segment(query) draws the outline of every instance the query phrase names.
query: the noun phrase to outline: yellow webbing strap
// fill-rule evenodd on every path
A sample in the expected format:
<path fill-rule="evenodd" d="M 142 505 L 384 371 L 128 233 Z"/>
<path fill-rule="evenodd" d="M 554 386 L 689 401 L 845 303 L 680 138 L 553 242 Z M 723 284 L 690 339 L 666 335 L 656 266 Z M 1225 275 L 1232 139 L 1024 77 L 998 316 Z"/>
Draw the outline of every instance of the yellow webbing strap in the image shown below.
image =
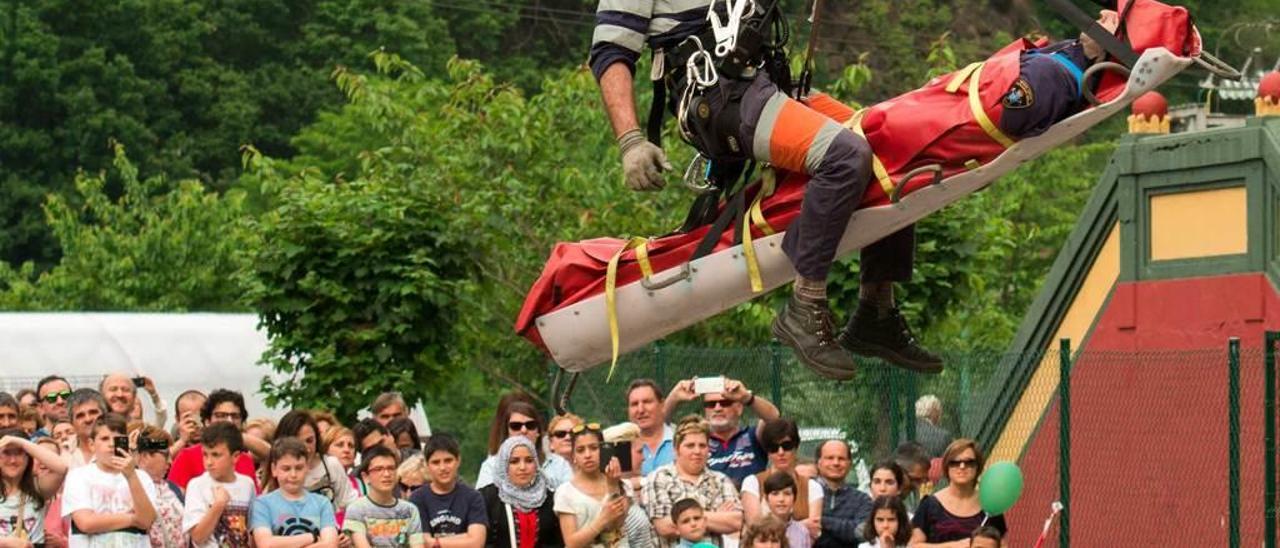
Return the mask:
<path fill-rule="evenodd" d="M 965 82 L 982 64 L 981 62 L 976 62 L 970 64 L 956 73 L 955 77 L 949 82 L 945 89 L 949 93 L 957 93 Z"/>
<path fill-rule="evenodd" d="M 892 195 L 894 186 L 887 170 L 879 157 L 875 154 L 873 149 L 872 154 L 873 171 L 886 196 Z M 865 112 L 865 108 L 857 112 L 850 120 L 845 123 L 845 127 L 853 131 L 865 140 L 866 137 L 861 125 L 861 120 Z"/>
<path fill-rule="evenodd" d="M 610 258 L 607 268 L 605 292 L 607 312 L 612 350 L 612 361 L 606 382 L 610 381 L 615 368 L 619 352 L 619 334 L 615 291 L 616 293 L 617 270 L 620 258 L 628 250 L 635 249 L 637 262 L 641 269 L 643 276 L 647 279 L 653 277 L 653 270 L 647 254 L 647 239 L 640 237 L 631 237 L 624 246 Z"/>
<path fill-rule="evenodd" d="M 1014 141 L 1000 131 L 986 113 L 980 95 L 980 77 L 982 66 L 978 66 L 973 71 L 969 81 L 969 104 L 976 121 L 980 126 L 992 139 L 1006 148 L 1013 146 Z"/>
<path fill-rule="evenodd" d="M 759 293 L 763 291 L 763 285 L 751 231 L 752 224 L 765 235 L 771 235 L 776 233 L 764 217 L 761 208 L 762 201 L 773 193 L 776 185 L 775 171 L 770 167 L 763 170 L 761 186 L 751 205 L 747 214 L 743 216 L 743 251 L 746 262 L 750 284 L 753 293 Z"/>

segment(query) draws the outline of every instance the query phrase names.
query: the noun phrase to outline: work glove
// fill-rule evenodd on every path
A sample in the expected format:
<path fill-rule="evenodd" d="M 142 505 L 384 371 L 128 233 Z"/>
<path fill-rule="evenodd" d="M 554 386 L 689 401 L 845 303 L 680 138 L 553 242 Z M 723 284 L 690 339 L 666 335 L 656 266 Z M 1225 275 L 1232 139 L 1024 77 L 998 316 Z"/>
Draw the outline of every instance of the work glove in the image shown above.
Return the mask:
<path fill-rule="evenodd" d="M 666 185 L 661 173 L 673 169 L 664 152 L 661 148 L 648 141 L 639 129 L 632 129 L 619 137 L 618 142 L 620 148 L 626 185 L 632 190 L 639 191 L 655 191 L 660 190 Z"/>

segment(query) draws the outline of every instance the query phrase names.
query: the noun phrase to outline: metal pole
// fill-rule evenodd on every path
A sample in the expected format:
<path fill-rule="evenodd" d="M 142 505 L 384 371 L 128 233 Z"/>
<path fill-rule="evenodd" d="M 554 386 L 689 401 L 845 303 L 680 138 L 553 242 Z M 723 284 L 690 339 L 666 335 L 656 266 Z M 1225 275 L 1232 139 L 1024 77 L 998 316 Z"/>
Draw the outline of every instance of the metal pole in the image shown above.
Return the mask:
<path fill-rule="evenodd" d="M 783 408 L 782 383 L 782 350 L 780 345 L 775 342 L 770 344 L 771 385 L 771 402 L 781 411 Z"/>
<path fill-rule="evenodd" d="M 1239 339 L 1232 336 L 1229 340 L 1229 384 L 1228 388 L 1229 436 L 1229 544 L 1230 548 L 1240 548 L 1240 457 L 1239 453 L 1240 439 L 1240 404 L 1239 400 L 1240 382 L 1240 372 Z"/>
<path fill-rule="evenodd" d="M 1060 491 L 1059 500 L 1063 507 L 1059 519 L 1059 548 L 1069 548 L 1071 507 L 1070 500 L 1070 450 L 1071 442 L 1070 413 L 1071 407 L 1070 403 L 1071 343 L 1069 338 L 1062 338 L 1060 342 L 1060 378 L 1058 387 L 1059 397 L 1059 485 Z"/>
<path fill-rule="evenodd" d="M 659 386 L 665 386 L 669 390 L 674 387 L 666 386 L 665 369 L 665 363 L 663 349 L 663 343 L 660 341 L 654 343 L 653 348 L 653 356 L 655 371 L 655 379 Z"/>
<path fill-rule="evenodd" d="M 896 447 L 904 441 L 901 432 L 901 417 L 902 411 L 900 407 L 901 399 L 898 393 L 898 389 L 896 380 L 897 376 L 897 369 L 891 367 L 883 371 L 883 377 L 886 381 L 889 387 L 887 391 L 889 401 L 891 446 Z"/>
<path fill-rule="evenodd" d="M 1280 338 L 1280 332 L 1270 331 L 1265 333 L 1264 374 L 1264 445 L 1265 449 L 1264 484 L 1265 548 L 1277 548 L 1277 516 L 1276 421 L 1276 362 L 1275 347 Z"/>
<path fill-rule="evenodd" d="M 907 375 L 907 406 L 908 410 L 905 425 L 905 433 L 908 440 L 917 441 L 917 418 L 914 412 L 914 403 L 919 399 L 919 391 L 917 381 L 917 375 L 908 373 Z"/>

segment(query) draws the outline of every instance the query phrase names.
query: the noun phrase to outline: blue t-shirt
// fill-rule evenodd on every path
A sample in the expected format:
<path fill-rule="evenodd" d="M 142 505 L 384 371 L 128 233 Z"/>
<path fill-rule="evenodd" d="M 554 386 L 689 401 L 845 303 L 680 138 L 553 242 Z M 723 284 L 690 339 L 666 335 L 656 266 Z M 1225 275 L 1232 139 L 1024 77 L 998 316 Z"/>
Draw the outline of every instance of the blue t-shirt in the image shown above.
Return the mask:
<path fill-rule="evenodd" d="M 439 495 L 433 492 L 429 484 L 421 486 L 410 495 L 409 500 L 418 510 L 422 525 L 423 532 L 432 537 L 446 537 L 466 534 L 470 525 L 477 524 L 488 527 L 487 512 L 483 497 L 477 490 L 458 482 L 452 491 L 445 495 Z"/>
<path fill-rule="evenodd" d="M 327 499 L 320 495 L 308 492 L 299 500 L 288 500 L 281 490 L 276 490 L 253 500 L 250 521 L 250 530 L 254 531 L 261 528 L 269 528 L 274 536 L 290 536 L 302 534 L 319 534 L 322 529 L 331 528 L 336 530 L 337 526 L 333 506 Z"/>
<path fill-rule="evenodd" d="M 722 440 L 714 435 L 710 436 L 711 455 L 707 463 L 709 469 L 726 474 L 734 483 L 735 487 L 740 489 L 744 478 L 766 470 L 768 464 L 767 455 L 757 440 L 755 427 L 744 427 L 727 440 Z"/>

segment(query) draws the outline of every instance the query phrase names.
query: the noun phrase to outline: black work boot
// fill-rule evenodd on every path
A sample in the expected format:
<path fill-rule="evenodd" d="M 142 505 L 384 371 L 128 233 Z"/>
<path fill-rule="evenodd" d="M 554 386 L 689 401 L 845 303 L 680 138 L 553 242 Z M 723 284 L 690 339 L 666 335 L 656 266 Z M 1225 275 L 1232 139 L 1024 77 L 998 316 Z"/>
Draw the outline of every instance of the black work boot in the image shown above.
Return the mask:
<path fill-rule="evenodd" d="M 854 354 L 870 357 L 877 357 L 904 369 L 925 374 L 939 374 L 943 369 L 942 358 L 919 345 L 906 322 L 895 306 L 884 311 L 867 301 L 862 301 L 839 338 L 840 345 Z"/>
<path fill-rule="evenodd" d="M 793 295 L 782 311 L 778 313 L 772 325 L 772 333 L 778 340 L 792 348 L 800 362 L 819 375 L 832 380 L 851 380 L 855 375 L 856 364 L 853 359 L 835 340 L 834 325 L 830 311 L 824 302 L 807 302 Z"/>

